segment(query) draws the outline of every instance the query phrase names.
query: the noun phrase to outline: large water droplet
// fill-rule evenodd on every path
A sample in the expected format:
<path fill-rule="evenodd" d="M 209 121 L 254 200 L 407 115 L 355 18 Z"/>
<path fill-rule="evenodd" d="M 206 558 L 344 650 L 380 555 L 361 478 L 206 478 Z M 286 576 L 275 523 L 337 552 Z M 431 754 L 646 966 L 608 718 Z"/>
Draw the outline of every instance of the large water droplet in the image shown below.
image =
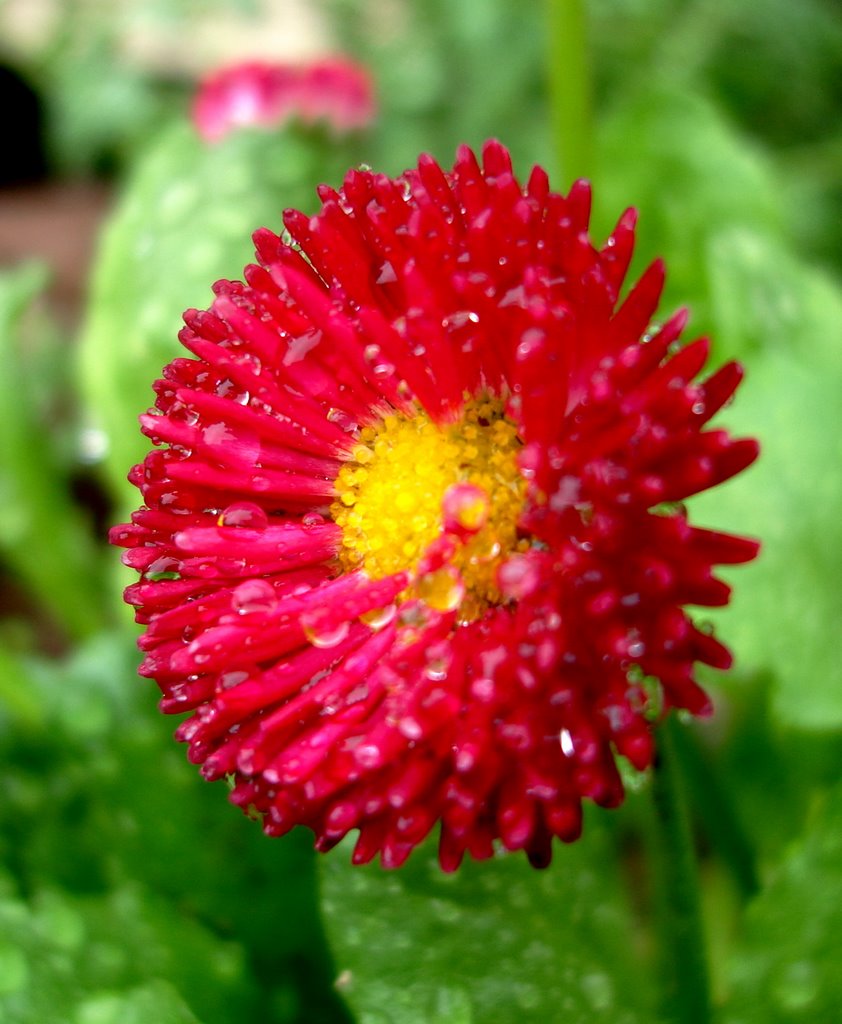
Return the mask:
<path fill-rule="evenodd" d="M 382 750 L 375 744 L 368 742 L 362 742 L 354 749 L 354 758 L 361 767 L 366 768 L 373 768 L 377 767 L 382 763 L 383 757 Z"/>
<path fill-rule="evenodd" d="M 240 615 L 259 613 L 269 613 L 277 607 L 278 600 L 275 590 L 265 579 L 252 579 L 239 584 L 232 592 L 231 601 L 233 609 Z"/>
<path fill-rule="evenodd" d="M 541 581 L 541 572 L 533 560 L 524 555 L 513 555 L 498 568 L 497 580 L 501 593 L 506 597 L 513 600 L 522 600 L 534 592 Z"/>
<path fill-rule="evenodd" d="M 246 681 L 249 677 L 249 673 L 241 670 L 232 670 L 234 671 L 225 672 L 220 675 L 217 682 L 217 690 L 226 690 L 237 686 Z"/>
<path fill-rule="evenodd" d="M 256 530 L 264 530 L 268 525 L 268 517 L 265 511 L 258 505 L 252 502 L 243 501 L 233 503 L 224 509 L 218 518 L 218 526 L 245 528 Z"/>
<path fill-rule="evenodd" d="M 446 612 L 455 610 L 464 598 L 465 592 L 465 586 L 460 574 L 454 566 L 446 565 L 440 569 L 423 575 L 419 578 L 416 584 L 416 590 L 418 597 L 430 607 L 437 611 Z"/>
<path fill-rule="evenodd" d="M 488 496 L 482 488 L 469 483 L 456 483 L 447 489 L 442 500 L 443 524 L 445 529 L 451 532 L 458 532 L 476 533 L 484 526 L 488 518 L 490 507 Z"/>
<path fill-rule="evenodd" d="M 343 410 L 334 407 L 330 409 L 327 414 L 327 419 L 338 426 L 345 432 L 354 432 L 357 428 L 357 423 L 351 415 Z"/>
<path fill-rule="evenodd" d="M 362 622 L 374 631 L 378 631 L 384 628 L 395 619 L 397 612 L 397 608 L 395 604 L 390 604 L 383 607 L 370 610 L 370 611 L 362 613 L 359 617 Z"/>
<path fill-rule="evenodd" d="M 376 280 L 376 284 L 394 283 L 397 279 L 397 275 L 393 266 L 388 260 L 383 262 L 380 268 L 379 275 Z"/>
<path fill-rule="evenodd" d="M 307 640 L 314 646 L 320 648 L 331 648 L 342 642 L 348 634 L 351 624 L 346 620 L 337 621 L 332 610 L 325 608 L 319 608 L 301 615 L 300 622 Z"/>
<path fill-rule="evenodd" d="M 163 580 L 178 578 L 181 565 L 179 560 L 170 556 L 162 556 L 151 563 L 143 574 L 144 579 L 156 582 Z"/>

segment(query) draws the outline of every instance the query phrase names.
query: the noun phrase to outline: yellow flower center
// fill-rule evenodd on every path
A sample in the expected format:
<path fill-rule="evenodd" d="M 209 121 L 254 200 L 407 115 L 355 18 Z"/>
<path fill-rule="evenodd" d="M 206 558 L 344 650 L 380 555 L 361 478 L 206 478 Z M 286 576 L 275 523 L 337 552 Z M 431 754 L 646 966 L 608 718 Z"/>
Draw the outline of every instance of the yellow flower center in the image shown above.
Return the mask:
<path fill-rule="evenodd" d="M 458 618 L 464 622 L 477 618 L 490 605 L 502 601 L 496 582 L 498 566 L 515 551 L 526 550 L 529 541 L 518 536 L 518 520 L 525 496 L 525 483 L 516 463 L 521 444 L 515 425 L 505 417 L 502 400 L 486 396 L 468 400 L 457 423 L 437 425 L 422 411 L 411 417 L 393 414 L 361 430 L 359 440 L 337 476 L 331 515 L 344 532 L 339 558 L 344 570 L 362 569 L 373 579 L 404 570 L 418 573 L 403 598 L 418 597 L 437 610 L 459 609 Z M 449 534 L 454 549 L 441 566 L 429 571 L 417 571 L 432 543 Z"/>

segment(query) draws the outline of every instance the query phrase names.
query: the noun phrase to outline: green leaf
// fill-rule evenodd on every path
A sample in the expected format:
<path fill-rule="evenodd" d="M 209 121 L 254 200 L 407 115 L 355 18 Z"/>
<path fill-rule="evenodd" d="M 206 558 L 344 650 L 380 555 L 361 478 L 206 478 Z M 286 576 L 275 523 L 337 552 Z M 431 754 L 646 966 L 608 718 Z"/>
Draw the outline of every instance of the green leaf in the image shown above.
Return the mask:
<path fill-rule="evenodd" d="M 54 619 L 75 638 L 92 633 L 101 623 L 102 603 L 98 557 L 82 515 L 72 502 L 65 467 L 61 466 L 34 403 L 38 388 L 30 377 L 36 371 L 29 356 L 51 327 L 44 317 L 31 317 L 32 307 L 46 284 L 45 268 L 30 263 L 0 276 L 0 453 L 0 549 L 5 560 Z"/>
<path fill-rule="evenodd" d="M 749 232 L 734 230 L 719 234 L 711 243 L 709 264 L 715 313 L 726 347 L 744 352 L 747 377 L 734 402 L 717 421 L 737 434 L 758 436 L 762 454 L 756 465 L 727 485 L 693 499 L 696 521 L 761 538 L 763 550 L 753 565 L 723 574 L 736 587 L 730 607 L 709 616 L 719 621 L 722 639 L 734 648 L 738 666 L 747 671 L 764 671 L 773 677 L 775 715 L 783 722 L 796 727 L 831 730 L 842 726 L 842 669 L 835 640 L 842 617 L 842 519 L 838 513 L 842 503 L 842 347 L 838 343 L 838 326 L 842 319 L 842 293 L 826 278 L 797 264 L 784 250 Z"/>
<path fill-rule="evenodd" d="M 136 653 L 125 634 L 98 635 L 65 661 L 34 658 L 0 661 L 0 671 L 10 668 L 8 687 L 0 684 L 0 761 L 4 766 L 0 798 L 0 882 L 4 862 L 27 893 L 55 886 L 92 901 L 84 903 L 86 920 L 102 915 L 103 900 L 117 900 L 115 892 L 156 893 L 157 917 L 150 922 L 152 931 L 172 935 L 173 949 L 186 942 L 186 966 L 195 961 L 196 978 L 208 971 L 206 960 L 188 953 L 192 940 L 183 928 L 196 927 L 199 935 L 234 936 L 249 958 L 243 983 L 250 990 L 252 977 L 260 993 L 242 996 L 261 1008 L 260 1019 L 268 1024 L 287 1024 L 305 1004 L 312 1023 L 344 1020 L 329 982 L 324 941 L 318 918 L 314 853 L 303 831 L 273 842 L 226 802 L 226 785 L 205 783 L 172 738 L 174 722 L 156 713 L 154 686 L 135 677 Z M 217 1020 L 177 977 L 164 971 L 207 1024 Z M 148 976 L 139 966 L 124 976 L 125 985 L 137 985 Z M 209 997 L 222 1002 L 231 982 L 220 995 L 209 981 Z M 150 962 L 151 952 L 135 958 L 138 965 Z M 136 940 L 129 930 L 124 941 L 128 950 Z M 101 985 L 115 986 L 109 975 Z"/>
<path fill-rule="evenodd" d="M 164 981 L 154 981 L 123 994 L 98 994 L 80 1002 L 77 1008 L 74 1024 L 148 1024 L 153 1021 L 157 1024 L 200 1024 L 198 1019 L 183 1002 L 174 988 Z"/>
<path fill-rule="evenodd" d="M 338 971 L 337 985 L 362 1024 L 524 1024 L 560 1020 L 575 1024 L 647 1022 L 651 991 L 633 950 L 628 915 L 618 883 L 618 866 L 598 822 L 590 821 L 580 842 L 557 850 L 553 865 L 543 873 L 532 869 L 522 855 L 505 855 L 482 863 L 466 862 L 455 874 L 443 874 L 429 845 L 415 852 L 404 867 L 389 873 L 376 866 L 351 866 L 348 842 L 322 861 L 323 912 Z"/>
<path fill-rule="evenodd" d="M 731 995 L 719 1019 L 722 1024 L 823 1024 L 837 1019 L 842 1000 L 842 972 L 838 971 L 842 954 L 842 787 L 837 786 L 829 795 L 804 837 L 785 857 L 769 883 L 748 909 L 742 938 L 734 952 L 730 971 Z"/>
<path fill-rule="evenodd" d="M 175 1024 L 192 1024 L 197 1021 L 191 1006 L 210 1024 L 240 1021 L 239 1011 L 254 1008 L 242 949 L 237 944 L 218 939 L 150 892 L 135 886 L 125 886 L 104 896 L 72 896 L 55 889 L 37 891 L 31 902 L 9 897 L 0 901 L 0 984 L 0 1019 L 9 1024 L 106 1024 L 112 1021 L 171 1021 Z"/>
<path fill-rule="evenodd" d="M 211 285 L 220 278 L 241 279 L 244 266 L 255 259 L 251 234 L 262 225 L 280 232 L 285 207 L 314 207 L 316 184 L 324 179 L 335 185 L 353 161 L 349 148 L 331 147 L 318 135 L 291 128 L 276 132 L 240 131 L 213 146 L 203 143 L 189 125 L 179 122 L 167 128 L 137 167 L 103 235 L 95 267 L 88 316 L 80 342 L 80 384 L 93 428 L 102 431 L 108 448 L 105 467 L 109 487 L 125 507 L 132 500 L 125 476 L 151 447 L 140 433 L 136 418 L 155 400 L 151 385 L 172 358 L 189 355 L 177 340 L 185 308 L 206 308 L 213 299 Z"/>
<path fill-rule="evenodd" d="M 637 273 L 656 256 L 663 256 L 667 263 L 667 287 L 663 309 L 690 304 L 694 330 L 708 331 L 716 320 L 710 313 L 706 281 L 706 246 L 712 235 L 726 227 L 742 225 L 773 237 L 781 233 L 784 220 L 780 189 L 769 162 L 730 127 L 721 112 L 699 94 L 660 84 L 648 85 L 641 90 L 631 91 L 601 123 L 595 184 L 597 238 L 607 234 L 621 212 L 630 204 L 640 211 L 635 265 Z M 722 341 L 714 331 L 714 341 Z"/>

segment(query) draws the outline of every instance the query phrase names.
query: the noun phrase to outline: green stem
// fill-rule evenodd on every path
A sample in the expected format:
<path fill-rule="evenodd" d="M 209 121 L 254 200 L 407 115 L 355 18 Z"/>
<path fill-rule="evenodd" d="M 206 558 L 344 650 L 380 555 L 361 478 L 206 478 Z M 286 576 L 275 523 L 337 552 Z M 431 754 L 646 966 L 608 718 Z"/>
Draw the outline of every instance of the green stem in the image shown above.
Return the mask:
<path fill-rule="evenodd" d="M 733 804 L 730 794 L 695 730 L 687 729 L 682 732 L 676 747 L 682 772 L 707 838 L 730 871 L 743 899 L 750 899 L 759 890 L 759 880 L 754 847 Z"/>
<path fill-rule="evenodd" d="M 658 729 L 658 758 L 655 769 L 653 787 L 654 825 L 652 839 L 653 875 L 651 884 L 656 908 L 656 918 L 662 974 L 662 994 L 661 1019 L 665 1024 L 710 1024 L 711 1016 L 708 974 L 701 917 L 699 886 L 689 819 L 677 751 L 680 726 L 671 714 Z"/>
<path fill-rule="evenodd" d="M 549 68 L 549 91 L 551 115 L 551 127 L 558 171 L 562 181 L 568 184 L 579 177 L 591 175 L 592 165 L 592 138 L 591 87 L 585 0 L 548 0 Z"/>

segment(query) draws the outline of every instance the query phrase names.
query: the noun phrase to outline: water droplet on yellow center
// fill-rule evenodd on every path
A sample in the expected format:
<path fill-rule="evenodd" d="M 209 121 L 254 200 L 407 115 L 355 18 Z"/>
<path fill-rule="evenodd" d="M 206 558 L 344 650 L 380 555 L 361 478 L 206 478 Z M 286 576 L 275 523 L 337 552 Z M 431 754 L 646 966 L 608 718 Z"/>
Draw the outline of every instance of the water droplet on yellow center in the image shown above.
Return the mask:
<path fill-rule="evenodd" d="M 481 397 L 467 401 L 458 422 L 437 426 L 423 411 L 409 417 L 393 413 L 360 431 L 358 442 L 337 476 L 331 515 L 344 532 L 339 558 L 344 570 L 362 569 L 374 580 L 402 570 L 415 570 L 430 544 L 446 531 L 458 539 L 445 570 L 437 569 L 430 580 L 420 577 L 403 597 L 418 597 L 441 611 L 459 606 L 459 621 L 476 619 L 488 606 L 504 600 L 497 586 L 497 569 L 513 552 L 527 549 L 529 541 L 519 536 L 517 525 L 527 486 L 516 464 L 521 445 L 515 424 L 505 416 L 501 399 Z"/>

